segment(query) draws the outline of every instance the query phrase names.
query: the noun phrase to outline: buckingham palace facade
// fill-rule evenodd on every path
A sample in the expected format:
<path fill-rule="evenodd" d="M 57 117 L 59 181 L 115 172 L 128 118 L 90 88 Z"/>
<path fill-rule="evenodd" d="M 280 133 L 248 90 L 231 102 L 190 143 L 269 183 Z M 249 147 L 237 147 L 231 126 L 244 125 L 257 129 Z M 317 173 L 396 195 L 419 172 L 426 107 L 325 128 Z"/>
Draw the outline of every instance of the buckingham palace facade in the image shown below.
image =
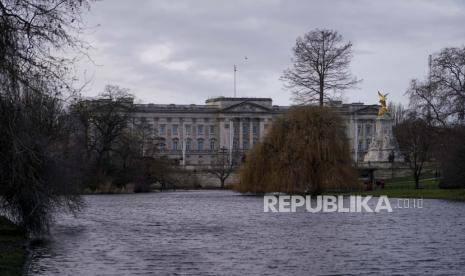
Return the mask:
<path fill-rule="evenodd" d="M 221 152 L 228 152 L 232 158 L 232 153 L 238 153 L 242 156 L 264 136 L 276 117 L 285 113 L 291 107 L 272 105 L 272 98 L 242 98 L 218 97 L 206 100 L 205 105 L 151 104 L 134 104 L 132 119 L 135 124 L 142 121 L 148 125 L 152 136 L 157 144 L 156 155 L 170 159 L 184 166 L 194 168 L 200 166 L 208 166 L 212 160 L 213 156 Z M 378 105 L 365 105 L 361 103 L 342 104 L 341 102 L 334 102 L 330 105 L 342 116 L 346 123 L 346 132 L 352 146 L 352 154 L 355 161 L 363 160 L 363 156 L 367 152 L 368 146 L 375 131 L 375 122 L 378 110 Z"/>

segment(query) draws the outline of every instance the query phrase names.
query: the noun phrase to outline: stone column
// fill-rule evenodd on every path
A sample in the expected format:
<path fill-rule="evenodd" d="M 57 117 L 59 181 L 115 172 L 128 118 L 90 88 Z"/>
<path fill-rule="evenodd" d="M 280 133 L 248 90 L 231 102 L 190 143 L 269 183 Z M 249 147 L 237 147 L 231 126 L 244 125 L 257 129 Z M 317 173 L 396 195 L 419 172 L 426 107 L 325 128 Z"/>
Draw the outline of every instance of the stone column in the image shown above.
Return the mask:
<path fill-rule="evenodd" d="M 243 130 L 242 126 L 243 126 L 242 118 L 239 118 L 239 143 L 238 147 L 240 151 L 243 147 L 243 138 L 242 140 L 243 134 Z"/>
<path fill-rule="evenodd" d="M 227 137 L 229 136 L 228 131 L 229 130 L 225 129 L 225 124 L 227 123 L 227 119 L 218 118 L 218 124 L 214 126 L 216 127 L 214 128 L 218 128 L 218 137 L 217 141 L 218 145 L 219 148 L 223 147 L 227 145 Z M 210 137 L 216 138 L 216 135 L 211 135 L 210 133 Z"/>
<path fill-rule="evenodd" d="M 233 152 L 233 148 L 234 130 L 234 121 L 233 119 L 229 119 L 229 161 L 230 165 L 232 162 Z"/>

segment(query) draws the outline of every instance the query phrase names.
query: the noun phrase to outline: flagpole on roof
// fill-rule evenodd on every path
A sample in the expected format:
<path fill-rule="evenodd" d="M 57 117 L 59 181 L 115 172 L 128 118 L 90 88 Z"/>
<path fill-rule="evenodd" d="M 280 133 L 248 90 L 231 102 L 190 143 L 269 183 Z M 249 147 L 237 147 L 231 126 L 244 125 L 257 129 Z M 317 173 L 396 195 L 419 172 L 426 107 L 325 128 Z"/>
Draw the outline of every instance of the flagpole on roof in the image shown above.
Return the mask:
<path fill-rule="evenodd" d="M 236 78 L 237 72 L 237 66 L 235 63 L 233 67 L 234 77 L 234 97 L 237 97 L 237 87 L 236 82 L 237 82 Z M 248 61 L 248 57 L 246 55 L 244 58 L 244 61 Z"/>

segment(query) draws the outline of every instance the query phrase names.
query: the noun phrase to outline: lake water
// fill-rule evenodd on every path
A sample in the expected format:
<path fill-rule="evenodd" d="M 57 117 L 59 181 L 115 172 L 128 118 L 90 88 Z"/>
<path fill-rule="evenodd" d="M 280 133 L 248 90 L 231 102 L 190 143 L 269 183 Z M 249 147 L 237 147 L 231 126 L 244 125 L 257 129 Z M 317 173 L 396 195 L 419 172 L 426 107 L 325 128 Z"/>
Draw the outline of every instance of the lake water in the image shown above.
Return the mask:
<path fill-rule="evenodd" d="M 465 203 L 439 200 L 424 200 L 422 209 L 396 209 L 391 213 L 263 213 L 263 197 L 244 196 L 230 191 L 181 191 L 163 193 L 84 196 L 87 208 L 76 217 L 61 214 L 52 228 L 50 240 L 42 245 L 35 246 L 28 271 L 28 275 L 342 275 L 410 274 L 415 275 L 465 275 Z M 390 199 L 394 208 L 397 203 L 396 199 Z"/>

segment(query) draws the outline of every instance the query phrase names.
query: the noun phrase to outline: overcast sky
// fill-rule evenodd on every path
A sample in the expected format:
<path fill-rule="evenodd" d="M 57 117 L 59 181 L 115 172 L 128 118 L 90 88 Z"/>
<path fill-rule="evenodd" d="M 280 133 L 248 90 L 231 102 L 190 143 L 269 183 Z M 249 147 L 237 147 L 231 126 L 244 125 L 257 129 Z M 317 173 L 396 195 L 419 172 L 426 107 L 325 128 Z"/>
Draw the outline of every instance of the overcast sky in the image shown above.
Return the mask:
<path fill-rule="evenodd" d="M 404 94 L 410 79 L 426 76 L 428 55 L 448 46 L 463 46 L 465 41 L 465 1 L 303 1 L 275 0 L 207 1 L 200 0 L 184 1 L 127 1 L 106 0 L 92 3 L 91 11 L 83 16 L 90 28 L 86 38 L 94 48 L 89 52 L 95 63 L 83 62 L 81 68 L 92 81 L 84 94 L 90 96 L 100 93 L 105 84 L 114 84 L 128 88 L 143 102 L 189 104 L 203 104 L 206 98 L 217 96 L 233 96 L 233 65 L 237 63 L 237 94 L 242 97 L 272 97 L 275 104 L 290 105 L 290 93 L 283 88 L 283 84 L 279 79 L 284 69 L 291 65 L 292 50 L 296 37 L 316 28 L 328 28 L 336 30 L 353 43 L 354 56 L 351 66 L 352 73 L 363 80 L 358 89 L 347 91 L 345 95 L 347 102 L 361 101 L 370 104 L 377 103 L 377 89 L 390 94 L 388 101 L 407 102 Z"/>

